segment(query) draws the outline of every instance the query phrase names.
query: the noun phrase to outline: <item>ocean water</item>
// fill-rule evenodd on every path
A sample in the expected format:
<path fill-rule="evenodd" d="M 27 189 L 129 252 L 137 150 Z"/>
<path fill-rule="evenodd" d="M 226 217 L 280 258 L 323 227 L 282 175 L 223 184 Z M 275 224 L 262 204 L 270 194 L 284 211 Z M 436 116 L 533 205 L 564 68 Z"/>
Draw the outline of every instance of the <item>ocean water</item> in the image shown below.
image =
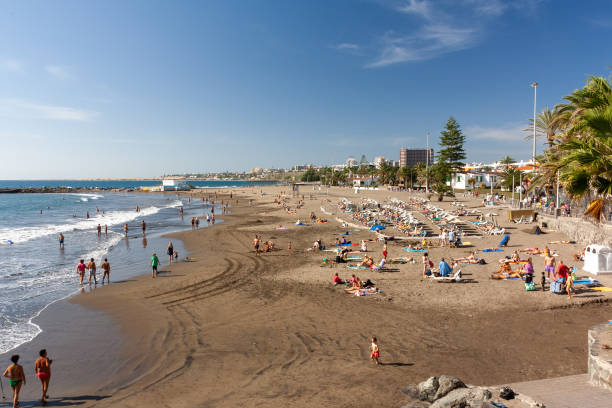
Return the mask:
<path fill-rule="evenodd" d="M 66 186 L 74 188 L 122 189 L 135 189 L 139 187 L 148 187 L 161 185 L 161 180 L 0 180 L 0 188 L 25 188 L 32 187 L 36 188 L 47 187 L 62 187 Z M 193 181 L 189 180 L 188 183 L 199 188 L 234 188 L 263 185 L 278 184 L 275 182 L 256 182 L 241 180 L 225 180 Z"/>
<path fill-rule="evenodd" d="M 97 290 L 101 285 L 79 285 L 76 267 L 80 259 L 94 258 L 98 268 L 98 280 L 102 276 L 100 266 L 104 257 L 108 257 L 111 268 L 111 282 L 150 272 L 149 261 L 153 252 L 157 253 L 164 267 L 168 262 L 166 250 L 169 240 L 161 236 L 167 233 L 191 228 L 190 217 L 197 215 L 204 215 L 210 212 L 210 205 L 199 200 L 188 201 L 175 195 L 124 193 L 104 193 L 97 194 L 0 194 L 0 354 L 34 338 L 42 330 L 31 321 L 51 303 L 82 291 Z M 180 258 L 184 258 L 185 252 L 181 243 L 176 241 L 172 243 Z M 65 237 L 65 249 L 59 249 L 58 235 L 61 231 Z M 127 238 L 121 229 L 126 222 L 129 227 Z M 102 228 L 102 235 L 98 238 L 96 228 L 99 223 Z M 142 233 L 141 223 L 144 219 L 146 223 L 146 234 Z M 183 218 L 179 214 L 179 207 L 184 207 Z M 201 228 L 207 227 L 205 221 L 200 223 Z M 108 226 L 108 234 L 104 233 L 104 226 Z M 215 209 L 217 216 L 222 211 Z"/>

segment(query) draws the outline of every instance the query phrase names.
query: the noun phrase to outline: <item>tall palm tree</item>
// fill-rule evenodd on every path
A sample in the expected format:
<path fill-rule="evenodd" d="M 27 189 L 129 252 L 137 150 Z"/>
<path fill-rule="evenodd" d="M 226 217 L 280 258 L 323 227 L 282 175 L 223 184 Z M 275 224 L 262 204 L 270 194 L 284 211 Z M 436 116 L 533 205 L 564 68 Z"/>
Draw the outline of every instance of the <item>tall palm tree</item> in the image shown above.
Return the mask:
<path fill-rule="evenodd" d="M 504 169 L 508 169 L 511 163 L 512 164 L 516 162 L 516 160 L 515 159 L 507 155 L 506 156 L 501 159 L 500 159 L 499 163 L 504 165 Z"/>
<path fill-rule="evenodd" d="M 564 110 L 562 105 L 557 105 L 552 110 L 547 107 L 536 115 L 536 136 L 545 136 L 548 145 L 552 144 L 554 140 L 560 132 L 562 127 L 566 123 L 567 114 L 566 110 Z M 525 140 L 531 140 L 533 137 L 533 118 L 529 118 L 529 126 L 523 131 L 530 132 L 525 136 Z"/>

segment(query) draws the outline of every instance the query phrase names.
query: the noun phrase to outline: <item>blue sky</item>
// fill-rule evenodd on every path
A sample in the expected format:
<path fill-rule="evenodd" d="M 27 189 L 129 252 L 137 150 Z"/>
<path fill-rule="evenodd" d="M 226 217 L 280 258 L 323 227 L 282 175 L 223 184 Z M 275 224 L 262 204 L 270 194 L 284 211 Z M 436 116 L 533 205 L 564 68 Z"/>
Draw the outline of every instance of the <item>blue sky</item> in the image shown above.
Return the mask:
<path fill-rule="evenodd" d="M 324 0 L 87 1 L 34 1 L 2 2 L 0 9 L 0 140 L 2 147 L 0 179 L 27 178 L 154 176 L 166 173 L 249 169 L 253 167 L 285 167 L 300 163 L 329 164 L 343 162 L 349 155 L 398 159 L 400 147 L 425 147 L 425 132 L 431 132 L 431 144 L 436 148 L 439 134 L 450 114 L 459 121 L 467 138 L 468 160 L 492 161 L 508 154 L 518 159 L 531 157 L 531 148 L 522 131 L 533 111 L 533 90 L 529 84 L 538 80 L 538 110 L 561 102 L 563 96 L 584 85 L 588 74 L 608 76 L 612 60 L 612 6 L 608 0 L 581 2 L 565 0 Z"/>

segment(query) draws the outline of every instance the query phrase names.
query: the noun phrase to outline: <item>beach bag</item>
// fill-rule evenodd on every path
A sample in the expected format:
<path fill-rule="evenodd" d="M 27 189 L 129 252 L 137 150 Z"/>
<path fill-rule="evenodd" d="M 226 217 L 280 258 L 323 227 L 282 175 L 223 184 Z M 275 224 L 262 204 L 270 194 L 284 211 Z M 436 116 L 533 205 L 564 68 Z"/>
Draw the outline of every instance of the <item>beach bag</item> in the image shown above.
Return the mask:
<path fill-rule="evenodd" d="M 486 261 L 483 259 L 481 259 L 477 262 L 482 265 L 486 264 Z"/>
<path fill-rule="evenodd" d="M 555 281 L 550 283 L 550 292 L 552 292 L 556 294 L 562 294 L 563 292 L 563 283 L 559 281 Z"/>
<path fill-rule="evenodd" d="M 525 285 L 525 290 L 528 291 L 535 291 L 535 284 L 532 282 L 526 282 Z"/>
<path fill-rule="evenodd" d="M 500 392 L 500 398 L 504 399 L 505 400 L 510 400 L 515 398 L 515 394 L 513 390 L 509 387 L 505 386 L 507 387 L 503 387 Z"/>

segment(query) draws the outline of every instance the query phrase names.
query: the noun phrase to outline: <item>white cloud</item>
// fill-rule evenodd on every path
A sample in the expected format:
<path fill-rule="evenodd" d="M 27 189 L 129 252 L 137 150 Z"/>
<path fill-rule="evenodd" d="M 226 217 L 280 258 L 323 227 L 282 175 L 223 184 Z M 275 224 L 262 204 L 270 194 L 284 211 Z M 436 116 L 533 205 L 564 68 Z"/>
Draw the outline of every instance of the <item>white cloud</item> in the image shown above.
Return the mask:
<path fill-rule="evenodd" d="M 46 105 L 27 101 L 19 99 L 0 99 L 0 116 L 14 118 L 41 119 L 75 121 L 89 121 L 99 116 L 98 112 L 79 109 L 70 107 L 51 105 Z"/>
<path fill-rule="evenodd" d="M 467 139 L 514 142 L 515 141 L 523 141 L 525 134 L 524 130 L 525 124 L 522 125 L 518 124 L 512 124 L 496 128 L 492 127 L 483 127 L 476 125 L 465 128 L 464 131 Z"/>
<path fill-rule="evenodd" d="M 397 8 L 400 12 L 408 14 L 414 14 L 422 17 L 428 20 L 432 18 L 432 10 L 431 3 L 427 0 L 409 0 L 406 4 Z"/>
<path fill-rule="evenodd" d="M 339 50 L 352 50 L 354 51 L 359 49 L 360 48 L 359 45 L 351 43 L 341 43 L 335 46 L 335 48 Z"/>
<path fill-rule="evenodd" d="M 24 64 L 20 61 L 16 59 L 8 58 L 10 59 L 6 59 L 0 60 L 0 70 L 4 71 L 13 72 L 23 72 L 24 68 Z"/>
<path fill-rule="evenodd" d="M 382 67 L 401 62 L 410 62 L 421 61 L 431 59 L 443 54 L 469 48 L 475 43 L 478 37 L 478 32 L 470 28 L 459 28 L 441 24 L 431 24 L 425 26 L 416 34 L 408 36 L 396 36 L 391 33 L 386 35 L 383 39 L 383 48 L 377 59 L 365 66 L 368 68 L 373 68 Z"/>
<path fill-rule="evenodd" d="M 51 75 L 58 79 L 64 80 L 73 78 L 73 76 L 69 69 L 67 67 L 58 65 L 48 65 L 46 66 L 45 67 L 45 71 Z"/>

